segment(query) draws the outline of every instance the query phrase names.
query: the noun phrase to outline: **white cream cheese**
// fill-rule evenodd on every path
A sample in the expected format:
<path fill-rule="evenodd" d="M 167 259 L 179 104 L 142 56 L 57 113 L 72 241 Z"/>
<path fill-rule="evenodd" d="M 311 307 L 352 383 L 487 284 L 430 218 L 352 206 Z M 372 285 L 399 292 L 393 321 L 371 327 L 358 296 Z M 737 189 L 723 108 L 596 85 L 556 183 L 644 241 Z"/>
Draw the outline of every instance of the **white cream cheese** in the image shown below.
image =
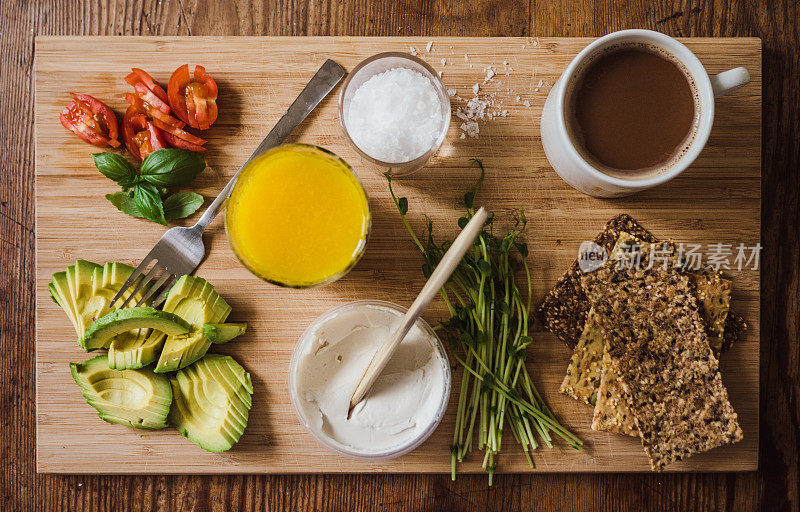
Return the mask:
<path fill-rule="evenodd" d="M 304 335 L 294 378 L 296 399 L 310 430 L 319 437 L 327 439 L 347 451 L 366 455 L 401 450 L 429 433 L 442 414 L 449 390 L 449 371 L 437 338 L 418 322 L 407 335 L 368 395 L 353 411 L 351 418 L 347 419 L 349 400 L 377 348 L 401 320 L 402 312 L 382 305 L 357 303 L 334 311 Z"/>

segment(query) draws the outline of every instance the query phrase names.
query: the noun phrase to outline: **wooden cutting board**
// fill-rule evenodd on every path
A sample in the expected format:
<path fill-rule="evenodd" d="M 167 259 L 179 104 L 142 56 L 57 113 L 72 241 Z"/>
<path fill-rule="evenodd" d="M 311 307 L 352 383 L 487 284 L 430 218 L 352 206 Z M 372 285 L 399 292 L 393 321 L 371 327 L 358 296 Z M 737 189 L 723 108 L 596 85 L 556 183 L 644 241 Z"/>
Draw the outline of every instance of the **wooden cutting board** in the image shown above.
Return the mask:
<path fill-rule="evenodd" d="M 455 116 L 446 143 L 422 172 L 396 183 L 398 193 L 408 196 L 413 226 L 421 230 L 425 213 L 434 220 L 437 234 L 453 237 L 459 213 L 453 205 L 478 175 L 468 159 L 482 158 L 488 177 L 477 199 L 506 220 L 514 208 L 524 208 L 530 223 L 526 233 L 534 279 L 534 301 L 538 302 L 575 258 L 580 241 L 592 239 L 608 218 L 627 211 L 658 236 L 688 243 L 758 244 L 760 235 L 761 44 L 759 39 L 685 39 L 711 74 L 742 65 L 752 73 L 749 85 L 717 101 L 716 122 L 707 147 L 694 166 L 669 184 L 628 198 L 604 200 L 583 196 L 561 181 L 546 161 L 539 138 L 539 117 L 546 95 L 565 66 L 591 38 L 362 38 L 340 37 L 268 38 L 202 37 L 184 38 L 38 37 L 35 50 L 37 298 L 36 353 L 38 471 L 70 473 L 202 473 L 449 472 L 455 399 L 438 430 L 422 447 L 399 459 L 377 463 L 352 460 L 327 451 L 303 430 L 288 399 L 287 372 L 291 352 L 302 330 L 320 313 L 349 300 L 380 298 L 408 306 L 424 282 L 418 256 L 391 202 L 384 178 L 348 146 L 338 126 L 337 88 L 292 136 L 293 140 L 328 147 L 353 165 L 369 192 L 374 227 L 365 257 L 348 276 L 329 286 L 311 290 L 287 290 L 260 281 L 239 265 L 229 248 L 220 218 L 206 232 L 207 259 L 198 270 L 233 306 L 232 321 L 248 321 L 248 333 L 239 340 L 213 349 L 235 356 L 252 374 L 255 390 L 248 428 L 237 447 L 223 454 L 207 453 L 170 428 L 155 432 L 138 431 L 100 421 L 70 377 L 68 362 L 90 358 L 81 350 L 66 315 L 47 296 L 49 276 L 81 258 L 97 262 L 118 261 L 136 265 L 162 234 L 163 227 L 119 213 L 103 196 L 118 188 L 95 170 L 89 153 L 98 151 L 62 128 L 57 117 L 72 91 L 92 94 L 122 114 L 125 108 L 124 94 L 131 88 L 122 80 L 131 67 L 142 67 L 163 83 L 178 65 L 202 63 L 220 86 L 220 118 L 207 134 L 209 167 L 190 188 L 212 199 L 281 115 L 325 58 L 333 58 L 349 70 L 369 55 L 385 51 L 415 51 L 442 73 L 444 82 L 462 97 L 471 99 L 473 84 L 481 84 L 481 94 L 493 94 L 509 115 L 481 123 L 479 139 L 462 138 Z M 509 434 L 498 462 L 498 471 L 590 472 L 595 471 L 646 471 L 650 468 L 638 440 L 590 430 L 591 408 L 556 393 L 572 351 L 538 328 L 527 361 L 536 384 L 563 423 L 585 440 L 585 450 L 573 451 L 560 442 L 536 452 L 532 470 Z M 744 440 L 669 466 L 668 471 L 755 470 L 758 462 L 759 360 L 759 270 L 732 271 L 735 306 L 751 326 L 743 340 L 722 358 L 723 376 L 744 431 Z M 479 473 L 481 456 L 476 452 L 458 471 Z M 425 316 L 432 323 L 444 316 L 444 305 L 437 301 Z M 482 84 L 490 64 L 497 74 L 492 82 Z M 466 102 L 454 99 L 453 108 Z"/>

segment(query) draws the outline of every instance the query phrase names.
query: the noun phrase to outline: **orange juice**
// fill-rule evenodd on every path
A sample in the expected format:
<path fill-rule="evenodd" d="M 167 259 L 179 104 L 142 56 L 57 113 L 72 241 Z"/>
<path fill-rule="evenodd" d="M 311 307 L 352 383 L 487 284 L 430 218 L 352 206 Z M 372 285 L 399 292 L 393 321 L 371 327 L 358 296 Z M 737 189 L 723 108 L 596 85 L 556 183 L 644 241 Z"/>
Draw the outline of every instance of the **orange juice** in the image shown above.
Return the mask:
<path fill-rule="evenodd" d="M 291 144 L 275 148 L 251 161 L 241 173 L 226 207 L 226 228 L 232 248 L 243 264 L 255 274 L 273 283 L 294 287 L 308 287 L 332 281 L 344 274 L 355 264 L 363 251 L 370 227 L 370 216 L 367 196 L 360 182 L 345 162 L 331 153 L 314 146 Z"/>

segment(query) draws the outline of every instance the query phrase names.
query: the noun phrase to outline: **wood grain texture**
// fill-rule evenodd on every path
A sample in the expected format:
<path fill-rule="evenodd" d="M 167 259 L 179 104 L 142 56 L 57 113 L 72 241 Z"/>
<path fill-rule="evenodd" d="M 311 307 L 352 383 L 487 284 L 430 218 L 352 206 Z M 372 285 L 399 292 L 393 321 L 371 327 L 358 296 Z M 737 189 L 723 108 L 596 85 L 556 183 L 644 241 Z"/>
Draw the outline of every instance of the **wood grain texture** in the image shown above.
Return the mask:
<path fill-rule="evenodd" d="M 0 119 L 5 136 L 0 139 L 0 234 L 3 248 L 0 254 L 0 393 L 0 453 L 6 463 L 0 471 L 0 502 L 6 510 L 671 510 L 798 510 L 800 411 L 797 392 L 800 381 L 798 262 L 800 255 L 797 227 L 800 217 L 798 201 L 800 150 L 796 142 L 800 136 L 800 44 L 798 3 L 788 0 L 767 3 L 756 0 L 639 0 L 567 2 L 470 1 L 378 2 L 303 1 L 258 3 L 179 0 L 139 1 L 127 5 L 121 0 L 46 1 L 0 0 L 0 98 L 5 114 Z M 494 488 L 487 488 L 484 475 L 461 475 L 454 484 L 445 476 L 422 475 L 165 477 L 77 476 L 35 475 L 34 453 L 33 317 L 34 313 L 33 108 L 33 36 L 39 34 L 160 35 L 303 35 L 357 35 L 590 36 L 628 27 L 652 28 L 677 36 L 750 36 L 762 38 L 764 78 L 762 206 L 762 240 L 766 247 L 762 270 L 761 463 L 758 473 L 637 475 L 513 475 L 496 478 Z"/>
<path fill-rule="evenodd" d="M 385 178 L 350 147 L 339 129 L 336 88 L 289 140 L 325 146 L 351 163 L 367 189 L 372 213 L 372 231 L 365 255 L 349 275 L 328 286 L 309 290 L 284 289 L 263 283 L 241 266 L 228 246 L 221 218 L 206 230 L 207 257 L 198 270 L 233 307 L 232 321 L 248 321 L 248 334 L 218 350 L 234 356 L 251 374 L 256 392 L 247 430 L 237 446 L 225 454 L 208 454 L 170 430 L 146 433 L 100 422 L 72 382 L 67 363 L 89 358 L 77 345 L 72 326 L 46 290 L 52 274 L 81 258 L 101 263 L 120 260 L 133 265 L 142 259 L 163 231 L 161 226 L 120 214 L 103 196 L 118 187 L 98 173 L 88 154 L 94 150 L 64 130 L 57 118 L 65 100 L 64 86 L 101 98 L 118 111 L 124 111 L 124 94 L 130 88 L 120 77 L 141 62 L 141 55 L 152 55 L 146 70 L 159 80 L 169 75 L 191 51 L 204 56 L 203 63 L 220 85 L 221 116 L 206 135 L 208 169 L 191 186 L 208 198 L 220 190 L 325 59 L 332 58 L 348 69 L 379 51 L 407 51 L 412 46 L 443 75 L 445 86 L 459 91 L 452 104 L 460 107 L 491 64 L 498 71 L 495 80 L 482 86 L 483 94 L 494 94 L 509 116 L 482 123 L 480 138 L 459 138 L 458 120 L 452 124 L 445 144 L 422 171 L 396 182 L 395 192 L 408 197 L 412 224 L 420 231 L 426 213 L 443 236 L 454 237 L 459 213 L 452 206 L 478 176 L 468 158 L 481 157 L 488 171 L 478 201 L 497 213 L 499 226 L 516 207 L 525 208 L 535 304 L 574 260 L 581 241 L 591 240 L 609 218 L 625 210 L 662 238 L 691 243 L 756 246 L 760 235 L 760 42 L 755 39 L 684 39 L 710 73 L 722 71 L 734 63 L 751 71 L 751 83 L 717 101 L 714 130 L 700 159 L 681 178 L 642 194 L 614 201 L 585 197 L 564 183 L 551 169 L 539 142 L 539 121 L 544 99 L 563 68 L 591 38 L 432 38 L 431 52 L 424 51 L 428 40 L 414 37 L 162 38 L 85 38 L 37 37 L 35 93 L 37 287 L 37 470 L 45 472 L 86 473 L 192 473 L 447 472 L 457 398 L 431 439 L 412 453 L 392 461 L 369 463 L 341 457 L 317 444 L 295 417 L 287 386 L 290 357 L 300 334 L 314 318 L 344 301 L 378 298 L 408 306 L 424 284 L 420 259 L 392 204 Z M 591 409 L 556 393 L 572 353 L 551 335 L 537 331 L 527 362 L 537 385 L 552 408 L 588 445 L 579 453 L 562 444 L 536 452 L 532 471 L 516 445 L 509 440 L 498 460 L 498 472 L 649 471 L 639 439 L 590 431 Z M 741 442 L 668 466 L 667 471 L 754 470 L 758 463 L 759 272 L 752 270 L 733 271 L 735 306 L 751 326 L 741 341 L 722 360 L 722 374 L 746 437 Z M 432 324 L 445 317 L 443 301 L 435 301 L 423 316 Z M 460 472 L 482 472 L 480 456 L 459 466 Z"/>

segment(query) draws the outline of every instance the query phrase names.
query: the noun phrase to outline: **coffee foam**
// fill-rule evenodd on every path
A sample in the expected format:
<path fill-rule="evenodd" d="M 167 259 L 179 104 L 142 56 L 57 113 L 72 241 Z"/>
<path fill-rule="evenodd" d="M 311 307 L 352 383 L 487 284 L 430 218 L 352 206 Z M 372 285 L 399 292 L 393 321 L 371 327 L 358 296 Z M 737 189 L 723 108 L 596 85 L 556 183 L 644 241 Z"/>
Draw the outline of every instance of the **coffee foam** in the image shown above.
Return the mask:
<path fill-rule="evenodd" d="M 568 135 L 579 154 L 588 164 L 606 174 L 618 178 L 634 181 L 651 178 L 667 171 L 679 163 L 692 147 L 696 138 L 700 122 L 700 116 L 701 96 L 694 77 L 684 63 L 673 54 L 660 46 L 652 43 L 633 41 L 628 41 L 613 44 L 605 47 L 584 59 L 572 75 L 572 79 L 566 84 L 565 103 L 565 116 Z M 657 166 L 633 170 L 626 170 L 611 168 L 599 162 L 585 150 L 580 135 L 574 131 L 571 121 L 573 107 L 573 96 L 575 88 L 582 78 L 587 69 L 599 58 L 630 48 L 639 49 L 660 55 L 671 62 L 683 73 L 687 80 L 694 99 L 695 113 L 691 129 L 680 146 L 668 160 Z"/>

